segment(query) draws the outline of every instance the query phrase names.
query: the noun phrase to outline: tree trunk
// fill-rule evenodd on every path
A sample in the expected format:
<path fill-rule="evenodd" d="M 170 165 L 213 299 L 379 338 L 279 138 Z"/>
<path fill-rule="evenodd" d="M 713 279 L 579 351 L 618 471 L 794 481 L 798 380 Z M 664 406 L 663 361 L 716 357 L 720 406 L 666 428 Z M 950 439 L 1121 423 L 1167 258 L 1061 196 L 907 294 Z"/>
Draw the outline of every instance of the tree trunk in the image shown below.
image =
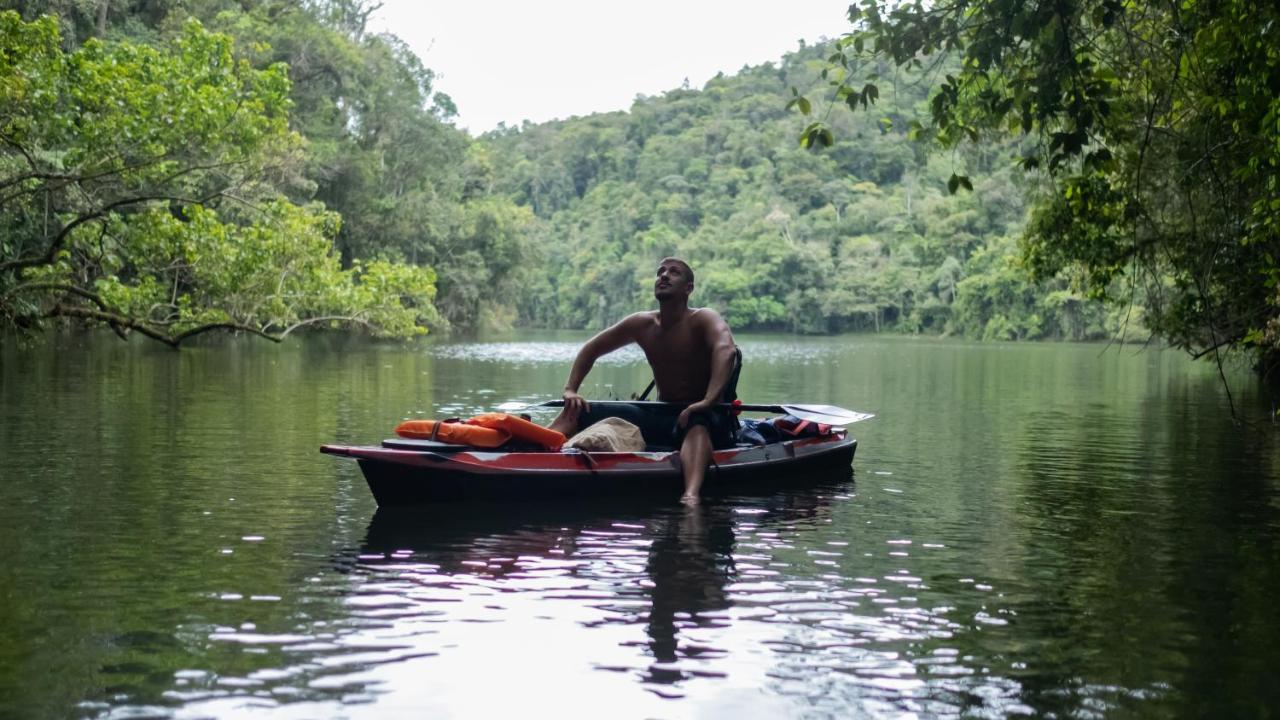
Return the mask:
<path fill-rule="evenodd" d="M 100 0 L 97 17 L 97 34 L 100 38 L 105 36 L 109 4 L 109 0 Z"/>

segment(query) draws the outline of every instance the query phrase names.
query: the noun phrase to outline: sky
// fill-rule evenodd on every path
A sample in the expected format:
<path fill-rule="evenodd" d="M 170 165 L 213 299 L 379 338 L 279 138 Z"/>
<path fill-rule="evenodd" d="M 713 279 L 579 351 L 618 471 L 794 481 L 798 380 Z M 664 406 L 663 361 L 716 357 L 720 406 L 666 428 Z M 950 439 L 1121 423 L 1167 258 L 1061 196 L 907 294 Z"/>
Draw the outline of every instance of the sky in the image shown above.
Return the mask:
<path fill-rule="evenodd" d="M 637 94 L 655 95 L 681 86 L 686 79 L 696 89 L 721 71 L 731 75 L 743 66 L 778 60 L 802 39 L 811 43 L 823 37 L 837 37 L 849 27 L 844 15 L 851 0 L 788 0 L 779 3 L 756 0 L 652 0 L 626 3 L 607 0 L 541 0 L 524 2 L 468 0 L 386 0 L 368 26 L 374 32 L 390 31 L 402 38 L 437 75 L 436 90 L 451 95 L 459 110 L 457 125 L 478 134 L 494 128 L 501 121 L 514 126 L 526 119 L 536 122 L 629 108 Z"/>

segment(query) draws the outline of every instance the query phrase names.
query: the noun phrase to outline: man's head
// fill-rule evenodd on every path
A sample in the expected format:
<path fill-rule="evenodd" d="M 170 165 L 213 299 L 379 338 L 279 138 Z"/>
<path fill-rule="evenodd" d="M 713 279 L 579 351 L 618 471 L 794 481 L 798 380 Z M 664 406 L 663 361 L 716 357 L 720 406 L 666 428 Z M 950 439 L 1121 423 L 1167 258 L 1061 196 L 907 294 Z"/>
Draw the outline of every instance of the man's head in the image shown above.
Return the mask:
<path fill-rule="evenodd" d="M 662 259 L 658 266 L 655 280 L 654 291 L 655 298 L 660 302 L 668 300 L 682 298 L 687 299 L 694 287 L 694 273 L 687 263 L 680 259 L 672 257 Z"/>

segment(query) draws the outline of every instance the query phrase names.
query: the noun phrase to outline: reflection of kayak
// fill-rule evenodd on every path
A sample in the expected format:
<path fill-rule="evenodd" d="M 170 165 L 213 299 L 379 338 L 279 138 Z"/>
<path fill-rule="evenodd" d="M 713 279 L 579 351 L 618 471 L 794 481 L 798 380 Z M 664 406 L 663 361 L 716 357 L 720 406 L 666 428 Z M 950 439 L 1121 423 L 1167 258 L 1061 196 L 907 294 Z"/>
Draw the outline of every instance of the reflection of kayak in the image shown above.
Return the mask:
<path fill-rule="evenodd" d="M 678 452 L 646 452 L 626 453 L 566 451 L 556 452 L 500 452 L 461 448 L 423 440 L 389 439 L 379 447 L 322 446 L 321 452 L 357 459 L 379 506 L 392 507 L 471 499 L 516 500 L 619 495 L 657 492 L 678 496 L 684 487 Z M 738 447 L 715 451 L 704 485 L 704 493 L 733 492 L 763 484 L 774 491 L 822 470 L 850 467 L 857 443 L 842 429 L 834 429 L 830 435 L 790 439 L 759 446 Z"/>

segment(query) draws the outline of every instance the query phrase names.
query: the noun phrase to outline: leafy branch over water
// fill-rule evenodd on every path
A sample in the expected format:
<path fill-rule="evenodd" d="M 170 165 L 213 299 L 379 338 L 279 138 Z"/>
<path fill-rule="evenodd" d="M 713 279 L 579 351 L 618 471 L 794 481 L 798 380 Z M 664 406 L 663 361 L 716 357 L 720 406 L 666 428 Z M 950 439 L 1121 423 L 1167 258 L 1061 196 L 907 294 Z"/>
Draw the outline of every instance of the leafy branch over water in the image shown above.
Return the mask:
<path fill-rule="evenodd" d="M 866 0 L 849 8 L 853 31 L 841 39 L 829 61 L 842 67 L 871 58 L 905 69 L 937 66 L 941 57 L 956 60 L 932 79 L 928 126 L 918 127 L 919 134 L 947 148 L 1011 133 L 1027 138 L 1022 165 L 1044 183 L 1033 204 L 1032 219 L 1021 242 L 1021 259 L 1041 279 L 1070 270 L 1092 297 L 1145 306 L 1147 326 L 1196 356 L 1217 355 L 1225 347 L 1251 352 L 1266 375 L 1280 365 L 1280 273 L 1280 47 L 1270 38 L 1280 17 L 1276 4 L 1246 0 L 1127 3 L 1116 0 L 949 0 L 931 3 Z"/>
<path fill-rule="evenodd" d="M 25 23 L 14 11 L 0 17 L 0 219 L 0 313 L 19 327 L 33 327 L 58 316 L 106 324 L 122 336 L 134 331 L 173 346 L 210 330 L 244 331 L 278 340 L 301 326 L 354 325 L 378 334 L 405 337 L 421 333 L 434 320 L 435 273 L 427 268 L 378 260 L 342 268 L 334 247 L 340 217 L 317 204 L 294 204 L 266 182 L 297 165 L 303 140 L 287 126 L 290 86 L 285 66 L 275 64 L 259 70 L 234 56 L 232 39 L 191 21 L 168 43 L 158 46 L 91 39 L 72 52 L 62 50 L 58 25 L 52 16 Z"/>

